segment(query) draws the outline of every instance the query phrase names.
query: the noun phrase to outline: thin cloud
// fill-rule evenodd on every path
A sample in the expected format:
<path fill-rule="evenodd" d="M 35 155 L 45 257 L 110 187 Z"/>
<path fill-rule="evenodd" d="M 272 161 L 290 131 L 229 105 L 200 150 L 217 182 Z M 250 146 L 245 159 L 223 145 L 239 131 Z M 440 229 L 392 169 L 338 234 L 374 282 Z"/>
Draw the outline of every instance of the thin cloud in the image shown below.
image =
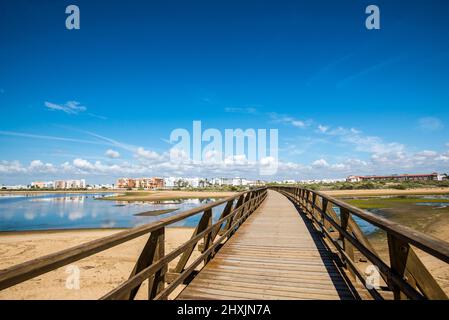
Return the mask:
<path fill-rule="evenodd" d="M 71 142 L 80 143 L 95 144 L 100 145 L 104 145 L 106 144 L 101 142 L 88 140 L 69 138 L 55 136 L 41 135 L 20 132 L 6 131 L 0 131 L 0 135 L 10 136 L 14 136 L 27 138 L 38 139 L 51 140 L 60 141 Z"/>
<path fill-rule="evenodd" d="M 257 114 L 258 112 L 257 108 L 253 107 L 227 107 L 226 109 L 225 107 L 225 112 L 232 113 L 251 114 Z"/>
<path fill-rule="evenodd" d="M 313 83 L 322 78 L 330 71 L 346 61 L 347 61 L 354 56 L 354 52 L 349 54 L 345 55 L 332 62 L 320 69 L 312 76 L 309 79 L 306 83 L 306 86 L 311 86 Z"/>
<path fill-rule="evenodd" d="M 117 151 L 110 149 L 108 149 L 105 153 L 106 156 L 112 159 L 116 159 L 120 157 L 120 153 Z"/>
<path fill-rule="evenodd" d="M 104 144 L 113 146 L 132 152 L 136 152 L 139 146 L 135 146 L 130 144 L 123 143 L 114 139 L 104 136 L 88 131 L 83 130 L 69 127 L 65 126 L 60 127 L 76 131 L 81 133 L 86 134 L 102 141 L 103 141 Z"/>
<path fill-rule="evenodd" d="M 350 82 L 352 82 L 357 79 L 368 74 L 393 64 L 401 60 L 402 56 L 399 57 L 391 58 L 383 61 L 379 63 L 368 67 L 339 81 L 336 86 L 339 88 L 343 87 Z"/>
<path fill-rule="evenodd" d="M 288 115 L 281 115 L 277 113 L 273 112 L 268 114 L 273 121 L 277 123 L 283 123 L 281 124 L 291 125 L 298 128 L 305 128 L 311 125 L 312 121 L 313 120 L 304 120 L 298 119 Z"/>
<path fill-rule="evenodd" d="M 96 118 L 102 120 L 107 120 L 108 118 L 104 116 L 99 115 L 92 113 L 88 113 L 88 115 L 94 118 Z"/>
<path fill-rule="evenodd" d="M 418 124 L 420 129 L 424 131 L 436 131 L 442 129 L 444 126 L 441 120 L 435 117 L 426 117 L 419 119 Z"/>
<path fill-rule="evenodd" d="M 64 112 L 68 114 L 75 115 L 81 112 L 83 112 L 87 110 L 87 108 L 76 101 L 69 101 L 64 104 L 58 104 L 46 101 L 44 103 L 45 107 L 51 110 L 56 111 L 60 111 Z"/>

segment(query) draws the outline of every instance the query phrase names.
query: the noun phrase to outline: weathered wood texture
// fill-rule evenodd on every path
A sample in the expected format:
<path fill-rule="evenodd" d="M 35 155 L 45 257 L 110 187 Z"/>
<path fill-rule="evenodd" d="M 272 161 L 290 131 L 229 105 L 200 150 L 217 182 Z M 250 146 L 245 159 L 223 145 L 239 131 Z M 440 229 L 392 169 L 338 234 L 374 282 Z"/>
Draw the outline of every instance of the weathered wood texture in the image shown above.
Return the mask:
<path fill-rule="evenodd" d="M 357 292 L 347 283 L 345 275 L 340 272 L 335 255 L 327 249 L 320 234 L 312 228 L 311 224 L 299 214 L 293 203 L 280 193 L 269 190 L 267 198 L 214 257 L 179 295 L 177 299 L 353 299 L 358 297 Z"/>
<path fill-rule="evenodd" d="M 326 195 L 320 192 L 297 187 L 276 187 L 275 189 L 286 196 L 299 207 L 301 212 L 312 221 L 314 226 L 324 235 L 326 239 L 340 254 L 341 259 L 346 270 L 350 271 L 353 279 L 357 278 L 366 288 L 373 298 L 378 299 L 388 298 L 392 292 L 395 299 L 448 299 L 445 293 L 426 267 L 415 253 L 412 245 L 449 264 L 449 244 L 441 240 L 400 225 L 369 212 L 350 205 L 342 201 Z M 378 254 L 356 223 L 352 216 L 355 216 L 379 228 L 387 234 L 390 257 L 390 264 L 384 261 Z M 373 287 L 366 275 L 366 271 L 362 272 L 355 257 L 355 249 L 362 256 L 362 260 L 372 263 L 368 268 L 373 267 L 377 270 L 388 288 L 377 285 Z M 334 210 L 338 210 L 338 216 Z"/>

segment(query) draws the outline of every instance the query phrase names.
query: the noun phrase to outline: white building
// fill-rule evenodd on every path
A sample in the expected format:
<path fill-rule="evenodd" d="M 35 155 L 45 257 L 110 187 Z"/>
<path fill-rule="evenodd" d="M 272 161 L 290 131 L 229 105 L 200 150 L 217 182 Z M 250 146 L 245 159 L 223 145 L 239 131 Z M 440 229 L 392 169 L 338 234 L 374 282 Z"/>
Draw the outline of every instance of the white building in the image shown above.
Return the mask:
<path fill-rule="evenodd" d="M 16 190 L 23 189 L 29 189 L 29 186 L 27 185 L 1 185 L 0 189 Z"/>
<path fill-rule="evenodd" d="M 47 189 L 54 188 L 54 184 L 53 181 L 35 181 L 31 183 L 31 187 L 33 188 L 40 189 Z"/>
<path fill-rule="evenodd" d="M 85 179 L 80 179 L 82 180 L 57 180 L 53 182 L 53 187 L 51 188 L 60 189 L 81 189 L 86 188 L 86 183 Z"/>

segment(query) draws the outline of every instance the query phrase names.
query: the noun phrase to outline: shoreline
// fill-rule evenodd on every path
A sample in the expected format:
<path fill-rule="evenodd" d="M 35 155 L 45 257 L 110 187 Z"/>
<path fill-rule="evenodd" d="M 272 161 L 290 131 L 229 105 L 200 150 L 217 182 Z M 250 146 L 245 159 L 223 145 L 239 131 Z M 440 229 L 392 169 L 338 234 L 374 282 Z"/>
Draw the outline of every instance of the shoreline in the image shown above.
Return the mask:
<path fill-rule="evenodd" d="M 108 190 L 103 189 L 81 190 L 72 190 L 69 189 L 65 190 L 0 190 L 0 194 L 45 194 L 52 193 L 57 194 L 62 193 L 60 194 L 69 193 L 81 193 L 79 194 L 86 193 L 121 193 L 125 192 L 124 190 L 106 189 Z"/>
<path fill-rule="evenodd" d="M 166 200 L 176 199 L 199 198 L 221 198 L 231 196 L 237 193 L 237 191 L 221 191 L 187 190 L 134 190 L 112 189 L 109 190 L 99 189 L 93 190 L 49 190 L 45 191 L 41 190 L 0 190 L 0 195 L 45 194 L 70 194 L 109 193 L 117 193 L 118 195 L 99 198 L 99 200 L 122 201 L 143 201 Z M 419 188 L 402 190 L 396 189 L 365 189 L 343 190 L 317 190 L 329 196 L 373 196 L 396 195 L 449 195 L 449 187 L 445 188 Z"/>
<path fill-rule="evenodd" d="M 164 190 L 162 191 L 130 191 L 123 193 L 120 195 L 98 198 L 95 200 L 108 201 L 162 201 L 184 199 L 203 199 L 212 198 L 216 199 L 229 197 L 234 195 L 238 192 L 228 191 L 168 191 Z"/>

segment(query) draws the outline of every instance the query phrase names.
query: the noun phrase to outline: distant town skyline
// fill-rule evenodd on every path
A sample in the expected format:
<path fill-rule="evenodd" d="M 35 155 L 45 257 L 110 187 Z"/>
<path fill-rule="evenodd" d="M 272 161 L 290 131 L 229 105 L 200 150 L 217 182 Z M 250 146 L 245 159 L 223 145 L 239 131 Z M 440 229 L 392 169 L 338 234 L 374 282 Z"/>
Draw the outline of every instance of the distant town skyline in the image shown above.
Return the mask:
<path fill-rule="evenodd" d="M 81 30 L 65 29 L 65 2 L 45 1 L 33 2 L 18 0 L 0 3 L 0 111 L 0 185 L 23 184 L 41 180 L 85 179 L 93 184 L 110 183 L 123 176 L 243 177 L 268 180 L 335 179 L 355 175 L 449 172 L 449 26 L 447 1 L 376 1 L 381 11 L 381 30 L 366 30 L 365 23 L 367 1 L 192 1 L 175 3 L 131 1 L 125 3 L 77 0 L 81 13 Z M 274 176 L 260 176 L 257 170 L 238 155 L 226 164 L 171 163 L 169 155 L 169 133 L 176 128 L 190 129 L 194 120 L 201 120 L 205 129 L 279 129 L 279 168 Z"/>

